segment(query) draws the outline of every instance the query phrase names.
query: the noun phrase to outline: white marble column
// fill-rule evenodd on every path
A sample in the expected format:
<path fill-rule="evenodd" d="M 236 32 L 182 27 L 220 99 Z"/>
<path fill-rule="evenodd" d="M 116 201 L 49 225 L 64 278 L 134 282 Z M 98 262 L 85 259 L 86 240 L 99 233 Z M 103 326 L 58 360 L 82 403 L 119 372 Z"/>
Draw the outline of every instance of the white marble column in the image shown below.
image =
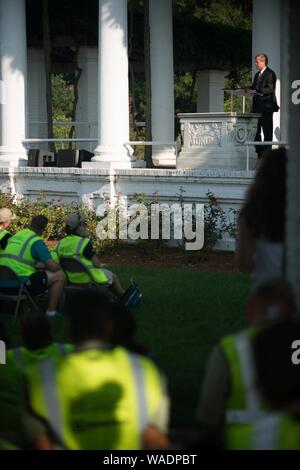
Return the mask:
<path fill-rule="evenodd" d="M 84 124 L 77 125 L 77 132 L 80 137 L 97 138 L 98 134 L 98 49 L 95 47 L 81 47 L 79 51 L 78 64 L 82 71 L 81 74 L 78 85 L 78 99 L 76 111 L 76 121 L 89 123 L 88 125 Z M 93 151 L 95 147 L 95 143 L 79 142 L 77 148 Z"/>
<path fill-rule="evenodd" d="M 151 81 L 151 99 L 152 141 L 165 142 L 174 142 L 174 82 L 173 59 L 173 39 L 172 16 L 172 0 L 149 0 L 150 45 Z M 153 147 L 152 158 L 155 166 L 176 166 L 175 149 L 169 146 L 163 145 Z"/>
<path fill-rule="evenodd" d="M 25 0 L 0 0 L 0 76 L 2 92 L 0 107 L 0 166 L 20 166 L 26 164 L 27 156 L 21 140 L 25 138 L 26 128 L 26 79 L 27 69 Z"/>
<path fill-rule="evenodd" d="M 257 53 L 262 52 L 266 54 L 269 60 L 268 66 L 275 72 L 277 77 L 276 90 L 276 94 L 278 105 L 281 106 L 281 49 L 282 40 L 281 25 L 281 0 L 253 0 L 253 15 L 252 38 L 252 66 L 253 76 L 257 72 L 254 58 Z M 274 127 L 273 140 L 281 140 L 281 128 L 280 111 L 273 114 L 273 121 Z"/>
<path fill-rule="evenodd" d="M 224 79 L 226 72 L 219 70 L 205 70 L 197 72 L 197 78 L 196 82 L 197 88 L 197 112 L 224 112 Z"/>
<path fill-rule="evenodd" d="M 93 162 L 96 162 L 98 167 L 105 168 L 129 168 L 133 165 L 129 149 L 125 147 L 124 143 L 129 141 L 129 95 L 128 72 L 127 19 L 127 0 L 99 0 L 99 57 L 98 80 L 98 145 L 94 151 Z"/>

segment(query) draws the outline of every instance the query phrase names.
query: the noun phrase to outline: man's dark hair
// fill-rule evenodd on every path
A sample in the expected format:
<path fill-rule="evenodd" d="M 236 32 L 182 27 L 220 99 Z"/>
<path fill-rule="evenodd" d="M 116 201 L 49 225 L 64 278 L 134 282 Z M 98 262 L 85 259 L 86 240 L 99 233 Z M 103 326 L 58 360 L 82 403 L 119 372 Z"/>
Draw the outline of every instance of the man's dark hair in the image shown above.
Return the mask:
<path fill-rule="evenodd" d="M 295 402 L 300 400 L 300 366 L 293 364 L 292 359 L 293 352 L 292 345 L 295 340 L 300 340 L 300 324 L 298 320 L 292 319 L 288 319 L 275 323 L 264 329 L 253 339 L 253 349 L 256 373 L 256 382 L 264 400 L 275 409 L 282 409 Z"/>
<path fill-rule="evenodd" d="M 79 225 L 77 227 L 73 228 L 69 227 L 71 226 L 65 225 L 65 231 L 66 235 L 76 235 L 77 230 Z"/>
<path fill-rule="evenodd" d="M 39 215 L 37 216 L 32 217 L 29 227 L 31 230 L 35 232 L 39 235 L 41 235 L 44 231 L 48 223 L 48 218 L 42 215 Z"/>
<path fill-rule="evenodd" d="M 147 355 L 148 351 L 146 347 L 137 341 L 135 337 L 137 328 L 134 316 L 129 308 L 119 301 L 115 301 L 111 307 L 111 312 L 113 324 L 112 332 L 110 340 L 111 344 L 118 346 L 122 346 L 127 349 L 133 352 L 140 354 Z"/>
<path fill-rule="evenodd" d="M 112 320 L 111 315 L 111 301 L 109 297 L 95 288 L 83 288 L 74 293 L 67 299 L 66 306 L 66 314 L 68 318 L 69 326 L 69 334 L 71 339 L 74 343 L 79 344 L 88 340 L 107 340 L 106 336 L 108 326 Z"/>
<path fill-rule="evenodd" d="M 293 289 L 290 283 L 285 279 L 278 278 L 280 279 L 273 279 L 262 284 L 254 291 L 253 298 L 256 309 L 260 310 L 259 313 L 266 317 L 266 319 L 279 319 L 280 316 L 293 316 L 297 311 L 296 301 Z M 267 314 L 269 309 L 269 315 Z M 274 311 L 277 310 L 277 313 Z"/>
<path fill-rule="evenodd" d="M 43 348 L 47 346 L 52 343 L 52 339 L 51 326 L 49 321 L 47 317 L 40 310 L 36 309 L 32 309 L 31 311 L 20 316 L 21 335 L 23 340 L 23 344 L 27 349 L 34 350 Z"/>

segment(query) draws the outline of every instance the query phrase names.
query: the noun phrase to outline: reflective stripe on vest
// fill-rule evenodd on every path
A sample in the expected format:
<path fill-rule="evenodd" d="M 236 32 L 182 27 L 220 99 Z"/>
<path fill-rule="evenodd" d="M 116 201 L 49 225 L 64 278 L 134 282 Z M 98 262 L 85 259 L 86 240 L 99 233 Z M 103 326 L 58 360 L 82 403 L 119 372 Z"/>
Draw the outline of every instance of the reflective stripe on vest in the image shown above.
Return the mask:
<path fill-rule="evenodd" d="M 0 255 L 0 265 L 8 267 L 13 270 L 18 277 L 28 277 L 32 274 L 36 272 L 35 264 L 36 262 L 32 256 L 31 249 L 34 243 L 38 241 L 42 240 L 42 238 L 29 229 L 25 229 L 9 238 L 8 243 L 4 251 Z"/>
<path fill-rule="evenodd" d="M 40 369 L 42 393 L 47 411 L 47 418 L 51 424 L 54 431 L 59 439 L 59 440 L 63 440 L 63 434 L 64 430 L 63 425 L 63 420 L 58 397 L 58 391 L 56 385 L 56 370 L 54 361 L 50 358 L 40 364 L 39 369 Z M 138 430 L 141 434 L 149 422 L 148 406 L 146 401 L 147 393 L 145 382 L 145 375 L 144 370 L 139 361 L 137 355 L 127 352 L 127 356 L 132 369 L 137 400 Z"/>
<path fill-rule="evenodd" d="M 89 273 L 67 273 L 70 282 L 75 283 L 86 283 L 92 280 L 98 283 L 107 283 L 107 278 L 104 272 L 99 268 L 95 267 L 91 261 L 87 259 L 83 256 L 84 244 L 88 245 L 89 239 L 81 237 L 77 235 L 70 235 L 65 238 L 59 242 L 55 249 L 57 254 L 58 258 L 64 257 L 74 259 L 80 262 Z M 92 279 L 89 278 L 90 275 Z"/>
<path fill-rule="evenodd" d="M 272 414 L 266 418 L 258 421 L 254 426 L 253 430 L 253 434 L 251 434 L 251 440 L 250 445 L 252 449 L 259 450 L 276 450 L 280 431 L 281 419 L 281 414 Z"/>
<path fill-rule="evenodd" d="M 145 428 L 149 422 L 148 407 L 146 401 L 146 395 L 145 378 L 144 371 L 139 362 L 138 356 L 134 354 L 128 353 L 129 360 L 132 368 L 135 382 L 136 394 L 137 398 L 138 418 L 138 428 L 141 433 Z"/>
<path fill-rule="evenodd" d="M 233 409 L 226 410 L 226 423 L 235 423 L 244 424 L 252 422 L 265 415 L 267 413 L 261 410 L 260 402 L 255 390 L 255 372 L 251 341 L 245 332 L 242 332 L 234 336 L 235 345 L 238 353 L 245 394 L 246 408 L 241 410 Z"/>
<path fill-rule="evenodd" d="M 59 354 L 62 356 L 66 355 L 68 352 L 67 347 L 66 349 L 65 344 L 61 343 L 55 343 Z"/>
<path fill-rule="evenodd" d="M 2 258 L 6 258 L 13 259 L 23 264 L 27 265 L 31 267 L 35 267 L 35 263 L 27 260 L 24 260 L 23 257 L 26 249 L 28 245 L 33 239 L 37 237 L 37 235 L 33 235 L 27 239 L 23 245 L 20 251 L 19 255 L 9 254 L 8 254 L 4 252 L 3 251 Z"/>
<path fill-rule="evenodd" d="M 42 393 L 43 394 L 47 411 L 47 416 L 52 425 L 54 431 L 59 438 L 61 438 L 63 434 L 63 426 L 59 402 L 57 394 L 56 379 L 56 373 L 54 361 L 50 358 L 43 362 L 40 366 L 41 381 Z"/>

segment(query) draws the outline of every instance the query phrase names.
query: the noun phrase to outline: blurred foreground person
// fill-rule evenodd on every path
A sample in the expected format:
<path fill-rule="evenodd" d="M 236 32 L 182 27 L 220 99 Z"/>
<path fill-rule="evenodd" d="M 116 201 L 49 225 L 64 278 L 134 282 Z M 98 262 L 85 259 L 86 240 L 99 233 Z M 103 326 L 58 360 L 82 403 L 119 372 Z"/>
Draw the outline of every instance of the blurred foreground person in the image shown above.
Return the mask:
<path fill-rule="evenodd" d="M 31 427 L 36 425 L 34 420 L 28 415 L 24 413 L 24 377 L 30 367 L 48 358 L 57 358 L 73 350 L 73 345 L 53 342 L 50 323 L 48 317 L 43 314 L 38 310 L 33 310 L 20 316 L 21 336 L 23 345 L 6 351 L 6 364 L 0 367 L 0 437 L 7 439 L 10 443 L 26 448 L 32 432 Z M 23 425 L 25 423 L 27 431 L 25 436 Z"/>
<path fill-rule="evenodd" d="M 235 334 L 225 336 L 211 354 L 202 386 L 202 392 L 197 414 L 201 432 L 201 440 L 203 445 L 221 448 L 228 439 L 233 429 L 241 429 L 254 421 L 264 413 L 265 407 L 256 393 L 255 382 L 255 368 L 253 358 L 252 344 L 253 340 L 258 333 L 270 324 L 284 318 L 292 317 L 296 311 L 296 304 L 291 286 L 284 280 L 273 280 L 260 286 L 254 295 L 253 300 L 254 317 L 252 327 Z"/>
<path fill-rule="evenodd" d="M 160 373 L 154 364 L 144 356 L 133 353 L 120 346 L 112 346 L 110 342 L 113 326 L 110 301 L 106 296 L 93 289 L 81 289 L 70 298 L 67 308 L 70 338 L 75 345 L 75 351 L 63 358 L 46 360 L 30 370 L 28 377 L 28 396 L 30 408 L 35 415 L 48 425 L 43 435 L 36 436 L 35 442 L 43 443 L 35 446 L 40 449 L 62 448 L 69 449 L 104 449 L 108 450 L 153 449 L 165 448 L 169 445 L 166 436 L 168 419 L 167 398 L 162 382 Z"/>
<path fill-rule="evenodd" d="M 248 321 L 250 322 L 254 313 L 252 299 L 253 292 L 263 283 L 273 279 L 283 277 L 283 258 L 285 231 L 286 182 L 287 155 L 284 148 L 266 152 L 257 172 L 255 178 L 248 191 L 245 202 L 240 212 L 238 230 L 236 254 L 236 260 L 239 267 L 242 271 L 251 272 L 252 282 L 246 315 Z"/>
<path fill-rule="evenodd" d="M 253 348 L 256 371 L 256 387 L 262 398 L 268 404 L 272 412 L 257 420 L 240 431 L 234 430 L 228 443 L 228 449 L 247 450 L 300 450 L 300 359 L 300 325 L 298 320 L 288 319 L 263 330 L 253 341 Z"/>
<path fill-rule="evenodd" d="M 51 326 L 49 318 L 36 309 L 32 309 L 31 311 L 20 316 L 20 322 L 22 342 L 22 346 L 12 349 L 7 352 L 7 362 L 13 361 L 18 364 L 21 369 L 25 369 L 33 365 L 50 357 L 61 357 L 74 349 L 73 345 L 69 344 L 54 342 L 52 337 Z"/>

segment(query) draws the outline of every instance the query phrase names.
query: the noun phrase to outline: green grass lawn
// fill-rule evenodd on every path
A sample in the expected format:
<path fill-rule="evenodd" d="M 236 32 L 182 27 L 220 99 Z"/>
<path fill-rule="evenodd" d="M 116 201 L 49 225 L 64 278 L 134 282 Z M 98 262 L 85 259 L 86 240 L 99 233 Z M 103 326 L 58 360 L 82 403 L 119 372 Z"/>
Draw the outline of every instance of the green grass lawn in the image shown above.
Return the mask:
<path fill-rule="evenodd" d="M 138 325 L 138 340 L 143 343 L 156 354 L 160 364 L 168 379 L 172 405 L 171 422 L 173 427 L 189 427 L 194 424 L 195 410 L 205 364 L 208 355 L 212 347 L 225 334 L 234 332 L 244 326 L 244 312 L 249 284 L 249 276 L 238 273 L 216 273 L 204 271 L 183 269 L 170 269 L 120 266 L 113 266 L 113 271 L 117 273 L 122 283 L 126 287 L 132 277 L 138 283 L 143 293 L 143 303 L 134 311 Z M 63 340 L 63 323 L 61 319 L 52 319 L 56 340 Z M 6 323 L 15 343 L 19 343 L 19 335 L 15 325 Z"/>

